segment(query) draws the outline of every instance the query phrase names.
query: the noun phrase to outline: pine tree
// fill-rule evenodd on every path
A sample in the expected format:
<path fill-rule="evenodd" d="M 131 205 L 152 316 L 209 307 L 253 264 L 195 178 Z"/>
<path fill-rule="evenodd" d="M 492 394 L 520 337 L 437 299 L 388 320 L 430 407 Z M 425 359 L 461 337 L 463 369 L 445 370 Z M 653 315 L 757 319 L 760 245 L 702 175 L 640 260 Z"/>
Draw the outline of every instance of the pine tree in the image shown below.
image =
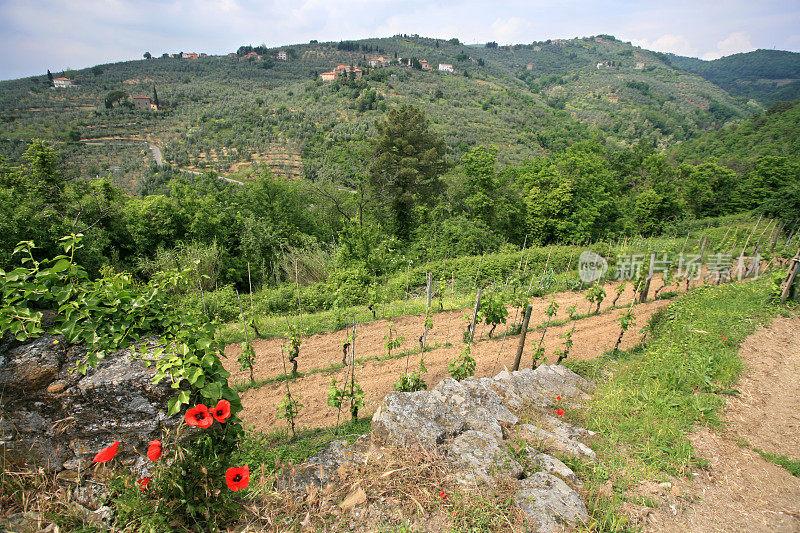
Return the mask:
<path fill-rule="evenodd" d="M 157 93 L 155 84 L 153 87 L 153 102 L 157 108 L 159 106 L 159 102 Z"/>
<path fill-rule="evenodd" d="M 54 86 L 54 84 L 53 77 L 51 73 L 48 68 L 47 73 L 48 78 L 50 86 Z"/>

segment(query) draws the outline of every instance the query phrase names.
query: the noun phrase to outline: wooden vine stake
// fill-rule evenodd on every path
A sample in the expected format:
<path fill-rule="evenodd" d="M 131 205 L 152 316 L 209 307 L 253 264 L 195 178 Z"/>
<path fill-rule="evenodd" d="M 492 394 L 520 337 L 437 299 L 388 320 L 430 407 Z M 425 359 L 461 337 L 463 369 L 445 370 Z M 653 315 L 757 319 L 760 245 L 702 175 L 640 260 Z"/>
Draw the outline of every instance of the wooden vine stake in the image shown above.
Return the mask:
<path fill-rule="evenodd" d="M 242 370 L 249 369 L 251 383 L 255 382 L 254 381 L 253 363 L 254 355 L 253 349 L 248 337 L 247 328 L 240 297 L 238 290 L 235 290 L 242 320 L 245 339 L 245 345 L 242 349 L 242 354 L 239 360 Z"/>
<path fill-rule="evenodd" d="M 612 355 L 616 353 L 622 341 L 624 334 L 633 323 L 632 310 L 636 302 L 636 298 L 634 297 L 631 302 L 631 303 L 627 312 L 622 314 L 619 318 L 621 325 L 621 329 L 618 338 L 612 351 Z M 636 292 L 638 292 L 641 281 L 640 281 L 636 288 Z"/>
<path fill-rule="evenodd" d="M 528 305 L 525 310 L 524 316 L 523 317 L 521 333 L 514 364 L 512 369 L 515 371 L 519 370 L 520 365 L 526 339 L 527 332 L 530 318 L 532 313 L 532 306 Z"/>
<path fill-rule="evenodd" d="M 792 291 L 800 265 L 800 249 L 793 258 L 788 270 L 786 278 L 782 285 L 781 300 L 781 304 L 785 303 Z"/>
<path fill-rule="evenodd" d="M 480 308 L 480 303 L 482 291 L 480 287 L 477 292 L 475 304 L 470 326 L 469 329 L 469 343 L 473 342 L 475 329 L 476 325 L 478 312 Z"/>

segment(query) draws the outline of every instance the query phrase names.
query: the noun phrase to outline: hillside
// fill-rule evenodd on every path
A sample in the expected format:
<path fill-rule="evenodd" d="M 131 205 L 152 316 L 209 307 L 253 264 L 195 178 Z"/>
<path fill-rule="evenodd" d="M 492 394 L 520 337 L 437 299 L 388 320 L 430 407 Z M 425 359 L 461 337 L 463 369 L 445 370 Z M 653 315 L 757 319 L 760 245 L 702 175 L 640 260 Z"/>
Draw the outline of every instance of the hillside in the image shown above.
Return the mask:
<path fill-rule="evenodd" d="M 779 100 L 787 101 L 800 98 L 800 53 L 776 50 L 760 49 L 752 52 L 735 54 L 711 61 L 705 61 L 698 59 L 668 54 L 669 61 L 674 66 L 699 75 L 724 89 L 733 95 L 756 100 L 766 107 Z"/>
<path fill-rule="evenodd" d="M 693 163 L 697 163 L 710 159 L 717 159 L 732 167 L 745 169 L 761 156 L 774 156 L 795 157 L 800 150 L 800 106 L 796 101 L 791 103 L 781 102 L 773 105 L 767 111 L 739 124 L 733 125 L 707 135 L 683 143 L 673 151 L 678 160 Z"/>
<path fill-rule="evenodd" d="M 268 59 L 261 61 L 235 56 L 201 57 L 197 59 L 159 58 L 102 65 L 67 74 L 81 83 L 77 88 L 50 90 L 46 76 L 0 82 L 0 138 L 4 139 L 2 154 L 15 160 L 30 137 L 64 141 L 66 154 L 80 175 L 95 175 L 112 170 L 116 182 L 134 191 L 154 160 L 145 142 L 159 146 L 167 162 L 185 169 L 233 172 L 258 163 L 289 177 L 339 176 L 353 172 L 346 168 L 376 120 L 395 104 L 412 103 L 423 110 L 445 141 L 450 159 L 456 159 L 473 145 L 490 142 L 498 146 L 498 161 L 508 164 L 562 149 L 576 140 L 594 138 L 626 146 L 644 138 L 664 148 L 760 110 L 756 107 L 743 105 L 702 77 L 674 68 L 659 55 L 604 36 L 506 47 L 468 46 L 453 41 L 399 36 L 340 43 L 312 43 L 281 48 L 289 53 L 286 62 L 271 58 L 279 49 L 261 50 Z M 360 80 L 322 84 L 318 75 L 341 63 L 366 66 L 369 58 L 377 56 L 426 59 L 435 67 L 439 63 L 453 63 L 455 73 L 429 72 L 397 65 L 376 69 Z M 154 86 L 161 106 L 158 112 L 137 111 L 124 105 L 127 97 L 154 94 Z M 117 90 L 123 95 L 109 110 L 103 102 Z"/>

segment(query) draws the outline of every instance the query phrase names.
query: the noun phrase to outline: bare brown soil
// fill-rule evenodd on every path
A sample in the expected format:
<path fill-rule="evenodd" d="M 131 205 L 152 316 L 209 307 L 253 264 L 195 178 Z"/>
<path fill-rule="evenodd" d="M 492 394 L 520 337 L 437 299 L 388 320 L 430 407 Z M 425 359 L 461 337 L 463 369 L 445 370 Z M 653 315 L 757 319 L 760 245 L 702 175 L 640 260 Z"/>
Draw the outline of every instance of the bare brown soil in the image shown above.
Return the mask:
<path fill-rule="evenodd" d="M 697 455 L 709 461 L 708 467 L 693 474 L 693 479 L 679 483 L 672 494 L 681 495 L 669 505 L 663 505 L 647 517 L 646 531 L 704 532 L 709 531 L 741 532 L 748 531 L 800 531 L 800 478 L 793 476 L 785 469 L 764 459 L 750 447 L 798 460 L 800 456 L 800 318 L 779 318 L 766 327 L 760 327 L 743 344 L 740 352 L 746 367 L 737 387 L 741 394 L 728 400 L 726 408 L 726 426 L 722 432 L 714 432 L 706 428 L 699 429 L 689 437 Z"/>
<path fill-rule="evenodd" d="M 471 309 L 461 309 L 433 315 L 433 330 L 429 332 L 427 343 L 439 347 L 425 354 L 425 363 L 428 370 L 425 380 L 431 386 L 447 376 L 448 363 L 463 351 L 462 335 L 466 328 L 464 317 L 470 315 Z M 600 314 L 578 320 L 572 337 L 574 342 L 569 358 L 579 360 L 592 359 L 613 348 L 620 330 L 618 316 L 627 309 L 609 309 L 615 292 L 613 283 L 605 287 L 610 296 L 603 303 Z M 346 372 L 342 370 L 312 375 L 289 382 L 293 395 L 301 395 L 303 407 L 295 423 L 302 428 L 336 425 L 338 412 L 327 405 L 327 391 L 332 377 L 341 380 Z M 404 371 L 416 369 L 420 355 L 415 353 L 408 358 L 370 361 L 357 365 L 356 377 L 366 394 L 365 405 L 360 414 L 373 413 Z M 513 364 L 520 336 L 505 336 L 506 326 L 498 326 L 492 339 L 488 337 L 489 326 L 481 324 L 477 328 L 472 355 L 477 361 L 476 376 L 493 375 Z M 275 382 L 242 393 L 245 423 L 257 430 L 268 431 L 285 425 L 285 421 L 276 418 L 276 408 L 286 393 L 286 383 Z M 299 371 L 326 367 L 343 361 L 341 344 L 350 331 L 342 331 L 304 337 L 299 362 Z M 355 349 L 356 360 L 385 355 L 385 337 L 389 320 L 380 320 L 359 325 Z M 255 340 L 256 362 L 254 372 L 256 380 L 279 376 L 284 370 L 280 347 L 285 339 Z M 420 347 L 418 341 L 423 331 L 424 316 L 405 316 L 390 320 L 405 340 L 399 351 Z M 624 337 L 621 347 L 626 350 L 641 341 L 641 330 L 655 311 L 669 303 L 664 300 L 635 305 L 636 325 Z M 585 315 L 590 309 L 582 293 L 564 292 L 554 296 L 560 307 L 554 321 L 568 319 L 566 308 L 576 304 L 579 312 Z M 564 340 L 561 336 L 573 327 L 570 322 L 548 329 L 544 342 L 548 362 L 555 362 L 555 352 L 563 347 Z M 250 374 L 239 370 L 237 358 L 241 350 L 240 345 L 229 345 L 226 350 L 225 366 L 232 374 L 232 382 L 247 382 Z M 542 329 L 528 332 L 521 367 L 531 366 L 533 352 L 542 336 Z M 542 324 L 546 319 L 544 312 L 549 302 L 549 298 L 537 298 L 532 301 L 533 309 L 530 325 Z M 633 291 L 630 284 L 616 305 L 630 304 Z M 508 323 L 521 322 L 518 309 L 510 309 Z M 661 281 L 652 283 L 654 287 L 661 287 Z"/>

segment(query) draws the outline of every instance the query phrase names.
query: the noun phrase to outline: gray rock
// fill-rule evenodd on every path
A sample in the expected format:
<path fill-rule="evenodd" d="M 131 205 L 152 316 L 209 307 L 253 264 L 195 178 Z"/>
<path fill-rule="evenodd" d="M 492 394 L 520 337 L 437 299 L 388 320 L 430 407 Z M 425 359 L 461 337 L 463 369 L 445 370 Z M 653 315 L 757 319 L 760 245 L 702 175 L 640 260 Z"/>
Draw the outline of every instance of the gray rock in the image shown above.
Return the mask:
<path fill-rule="evenodd" d="M 469 428 L 485 432 L 499 440 L 503 438 L 502 424 L 515 425 L 519 419 L 503 405 L 503 401 L 498 395 L 479 380 L 470 379 L 459 382 L 449 377 L 442 380 L 431 392 L 434 397 L 452 407 L 462 416 L 466 419 Z"/>
<path fill-rule="evenodd" d="M 467 429 L 467 421 L 454 407 L 439 400 L 429 391 L 418 391 L 416 392 L 394 392 L 387 395 L 373 416 L 371 426 L 373 441 L 378 444 L 391 443 L 407 446 L 414 443 L 430 447 L 443 443 L 447 439 L 455 436 Z"/>
<path fill-rule="evenodd" d="M 586 507 L 577 492 L 556 476 L 545 472 L 538 472 L 532 476 L 519 482 L 520 486 L 514 498 L 516 503 L 523 511 L 533 527 L 531 529 L 538 532 L 547 533 L 558 531 L 565 525 L 573 527 L 578 524 L 587 520 L 589 516 Z"/>
<path fill-rule="evenodd" d="M 530 457 L 531 462 L 539 467 L 544 471 L 548 473 L 553 474 L 575 485 L 582 485 L 572 470 L 560 460 L 552 456 L 545 453 L 537 453 Z"/>
<path fill-rule="evenodd" d="M 96 369 L 90 369 L 86 375 L 73 371 L 75 364 L 85 353 L 78 347 L 65 345 L 62 336 L 44 335 L 23 344 L 4 343 L 0 359 L 0 390 L 4 391 L 0 399 L 0 451 L 11 464 L 43 467 L 50 471 L 87 466 L 96 452 L 118 439 L 122 442 L 116 459 L 125 464 L 132 464 L 138 456 L 132 449 L 144 450 L 150 440 L 160 438 L 163 429 L 175 426 L 180 420 L 180 416 L 166 417 L 167 401 L 176 393 L 166 381 L 156 386 L 152 383 L 153 369 L 124 351 L 108 355 Z"/>
<path fill-rule="evenodd" d="M 351 446 L 346 440 L 335 440 L 331 442 L 315 455 L 306 460 L 303 464 L 294 466 L 282 473 L 278 480 L 278 487 L 283 490 L 289 490 L 295 492 L 305 492 L 307 486 L 312 485 L 319 487 L 324 487 L 332 481 L 339 467 L 346 462 L 364 462 L 363 450 L 366 439 L 362 438 Z"/>
<path fill-rule="evenodd" d="M 517 427 L 517 431 L 519 436 L 527 440 L 542 444 L 534 447 L 538 448 L 543 447 L 559 452 L 591 460 L 596 460 L 596 453 L 583 443 L 546 430 L 531 424 L 523 424 Z"/>
<path fill-rule="evenodd" d="M 490 482 L 493 478 L 506 476 L 518 479 L 523 473 L 523 466 L 511 456 L 502 442 L 483 432 L 472 430 L 468 430 L 455 438 L 446 447 L 447 454 L 451 457 L 457 469 L 456 479 L 461 483 L 470 484 L 477 484 L 483 482 Z"/>

